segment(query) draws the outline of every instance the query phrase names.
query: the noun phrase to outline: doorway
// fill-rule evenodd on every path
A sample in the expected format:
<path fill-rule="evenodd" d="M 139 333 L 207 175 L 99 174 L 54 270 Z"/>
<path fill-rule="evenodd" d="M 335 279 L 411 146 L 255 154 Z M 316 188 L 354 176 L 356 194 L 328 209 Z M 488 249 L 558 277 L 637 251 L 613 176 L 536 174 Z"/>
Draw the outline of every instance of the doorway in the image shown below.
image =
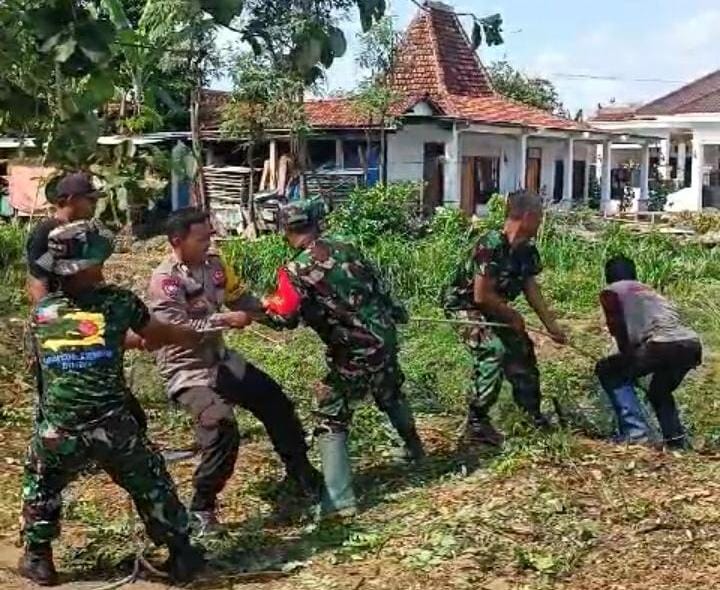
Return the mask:
<path fill-rule="evenodd" d="M 553 202 L 556 203 L 560 202 L 562 200 L 564 191 L 564 181 L 565 177 L 564 172 L 564 160 L 556 160 L 555 164 L 553 198 Z"/>
<path fill-rule="evenodd" d="M 586 169 L 587 165 L 585 161 L 581 161 L 575 160 L 573 164 L 573 178 L 572 197 L 573 201 L 580 202 L 584 199 Z"/>
<path fill-rule="evenodd" d="M 437 207 L 441 206 L 444 201 L 444 180 L 443 161 L 445 150 L 445 144 L 433 142 L 424 144 L 423 169 L 423 207 L 426 213 L 430 213 Z"/>
<path fill-rule="evenodd" d="M 525 186 L 528 191 L 534 194 L 539 194 L 541 186 L 541 177 L 542 155 L 541 148 L 527 148 L 526 171 Z"/>

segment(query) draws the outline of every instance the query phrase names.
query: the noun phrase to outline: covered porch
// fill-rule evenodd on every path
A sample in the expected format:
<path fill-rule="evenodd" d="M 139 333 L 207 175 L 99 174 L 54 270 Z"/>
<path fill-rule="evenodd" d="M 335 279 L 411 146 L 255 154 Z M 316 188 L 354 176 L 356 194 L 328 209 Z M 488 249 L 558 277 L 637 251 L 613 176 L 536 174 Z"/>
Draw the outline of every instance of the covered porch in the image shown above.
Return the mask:
<path fill-rule="evenodd" d="M 493 194 L 507 194 L 515 190 L 526 189 L 542 196 L 547 206 L 565 209 L 589 205 L 592 196 L 603 201 L 604 210 L 611 211 L 610 172 L 603 167 L 603 157 L 613 144 L 620 145 L 638 139 L 594 131 L 557 130 L 522 126 L 473 124 L 449 120 L 436 122 L 407 122 L 388 139 L 388 177 L 390 181 L 415 180 L 422 178 L 424 187 L 423 201 L 426 211 L 442 205 L 459 207 L 468 214 L 482 215 Z M 641 211 L 648 199 L 649 159 L 643 160 L 645 188 L 631 205 Z"/>

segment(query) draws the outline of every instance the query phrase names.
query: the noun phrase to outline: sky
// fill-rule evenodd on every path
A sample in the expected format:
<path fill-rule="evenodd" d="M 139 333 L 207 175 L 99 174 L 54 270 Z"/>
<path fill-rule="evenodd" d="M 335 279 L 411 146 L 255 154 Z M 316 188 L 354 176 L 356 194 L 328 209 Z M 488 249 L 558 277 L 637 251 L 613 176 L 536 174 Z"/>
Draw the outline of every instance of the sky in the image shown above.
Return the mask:
<path fill-rule="evenodd" d="M 614 99 L 618 103 L 647 102 L 720 67 L 720 2 L 713 0 L 607 0 L 601 3 L 569 0 L 444 0 L 459 12 L 470 12 L 482 16 L 500 12 L 504 20 L 504 46 L 480 49 L 480 58 L 486 63 L 505 58 L 515 67 L 529 74 L 547 78 L 555 84 L 565 105 L 573 112 L 581 108 L 588 114 L 593 113 L 599 103 L 606 104 Z M 349 42 L 348 53 L 334 63 L 327 76 L 327 91 L 350 90 L 364 74 L 355 63 L 358 46 L 356 36 L 361 28 L 354 12 L 351 19 L 341 25 Z M 389 0 L 390 10 L 397 30 L 405 30 L 418 8 L 409 0 Z M 222 79 L 215 82 L 214 87 L 228 88 L 228 80 Z M 614 80 L 579 78 L 575 75 L 618 78 Z M 227 36 L 221 36 L 219 43 L 227 42 Z"/>

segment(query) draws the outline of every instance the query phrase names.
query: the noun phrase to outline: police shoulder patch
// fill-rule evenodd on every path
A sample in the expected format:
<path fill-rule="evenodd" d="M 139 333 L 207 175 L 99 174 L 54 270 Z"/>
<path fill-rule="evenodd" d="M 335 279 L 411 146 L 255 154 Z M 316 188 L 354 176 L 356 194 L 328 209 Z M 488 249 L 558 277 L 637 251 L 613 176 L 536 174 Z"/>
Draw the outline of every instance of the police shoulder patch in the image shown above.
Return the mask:
<path fill-rule="evenodd" d="M 176 277 L 169 276 L 162 278 L 160 285 L 162 290 L 164 294 L 173 299 L 177 297 L 180 291 L 181 285 L 180 280 Z"/>

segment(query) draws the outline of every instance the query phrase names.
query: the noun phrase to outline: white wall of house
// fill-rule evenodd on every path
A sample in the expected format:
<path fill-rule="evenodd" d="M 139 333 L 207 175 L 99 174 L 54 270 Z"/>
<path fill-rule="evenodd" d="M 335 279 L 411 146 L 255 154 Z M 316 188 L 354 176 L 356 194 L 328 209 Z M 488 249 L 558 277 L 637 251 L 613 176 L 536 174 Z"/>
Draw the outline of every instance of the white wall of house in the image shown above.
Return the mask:
<path fill-rule="evenodd" d="M 503 194 L 515 190 L 518 185 L 518 178 L 517 139 L 507 136 L 472 133 L 465 133 L 460 135 L 460 148 L 463 157 L 483 156 L 500 158 L 500 170 L 499 174 L 500 190 Z M 459 202 L 459 190 L 456 198 Z M 460 181 L 456 185 L 460 188 Z"/>
<path fill-rule="evenodd" d="M 500 160 L 500 191 L 505 194 L 518 189 L 521 185 L 521 173 L 519 142 L 518 136 L 476 132 L 463 130 L 457 133 L 459 157 L 455 159 L 453 149 L 455 135 L 453 131 L 430 123 L 406 125 L 388 137 L 388 181 L 423 181 L 424 143 L 444 143 L 446 147 L 444 201 L 448 204 L 460 203 L 462 158 L 478 156 L 495 157 Z M 568 144 L 567 139 L 529 136 L 527 140 L 527 148 L 541 148 L 541 185 L 548 196 L 552 197 L 555 185 L 555 161 L 566 159 Z M 577 140 L 574 144 L 574 161 L 584 161 L 589 166 L 595 160 L 595 145 Z"/>
<path fill-rule="evenodd" d="M 656 117 L 650 121 L 592 122 L 595 127 L 617 132 L 662 139 L 655 141 L 660 157 L 661 165 L 667 162 L 671 156 L 678 156 L 678 142 L 684 142 L 687 156 L 693 158 L 693 169 L 696 163 L 702 163 L 701 170 L 686 171 L 692 175 L 690 187 L 681 189 L 668 196 L 667 211 L 696 211 L 702 209 L 703 177 L 711 169 L 717 170 L 720 166 L 717 148 L 720 143 L 720 113 L 704 114 L 688 114 Z M 625 161 L 628 155 L 628 150 L 613 148 L 613 168 Z"/>
<path fill-rule="evenodd" d="M 410 181 L 422 181 L 423 177 L 424 157 L 424 144 L 433 142 L 442 143 L 449 143 L 452 139 L 452 132 L 432 124 L 411 124 L 401 128 L 395 133 L 388 135 L 388 164 L 388 178 L 389 182 Z"/>

